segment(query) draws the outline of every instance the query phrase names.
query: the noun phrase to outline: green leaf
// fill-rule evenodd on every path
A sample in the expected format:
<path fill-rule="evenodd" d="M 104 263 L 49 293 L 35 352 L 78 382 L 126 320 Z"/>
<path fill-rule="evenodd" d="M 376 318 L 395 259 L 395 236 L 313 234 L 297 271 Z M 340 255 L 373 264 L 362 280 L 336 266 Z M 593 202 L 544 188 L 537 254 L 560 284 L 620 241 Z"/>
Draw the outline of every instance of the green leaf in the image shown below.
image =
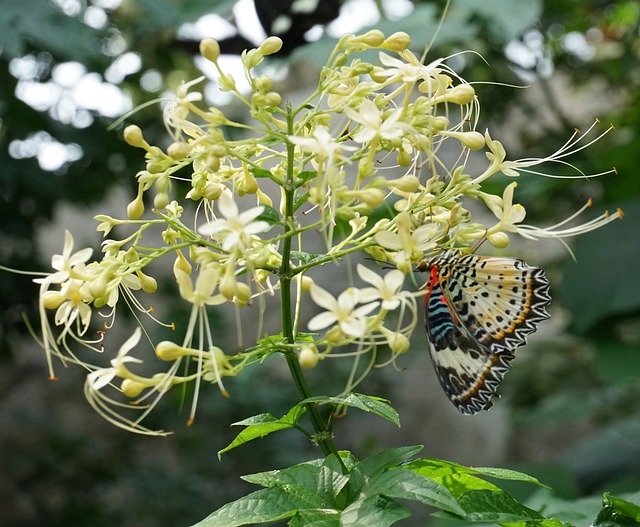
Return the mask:
<path fill-rule="evenodd" d="M 262 204 L 263 210 L 260 215 L 255 219 L 257 220 L 264 221 L 268 223 L 273 226 L 280 223 L 280 216 L 278 212 L 274 207 L 267 205 Z"/>
<path fill-rule="evenodd" d="M 300 262 L 301 265 L 305 265 L 313 262 L 316 260 L 326 257 L 326 254 L 313 253 L 309 253 L 301 251 L 291 251 L 291 258 Z"/>
<path fill-rule="evenodd" d="M 309 191 L 305 191 L 301 196 L 297 198 L 294 204 L 294 210 L 298 211 L 297 210 L 308 201 L 310 193 Z"/>
<path fill-rule="evenodd" d="M 296 405 L 284 416 L 279 419 L 268 413 L 257 415 L 232 424 L 235 426 L 247 426 L 244 430 L 238 434 L 234 440 L 226 447 L 218 452 L 219 459 L 222 454 L 245 443 L 254 439 L 260 438 L 276 431 L 295 427 L 298 420 L 306 410 L 304 406 Z"/>
<path fill-rule="evenodd" d="M 243 497 L 220 508 L 192 527 L 234 527 L 253 524 L 270 522 L 293 516 L 298 511 L 298 505 L 289 495 L 278 488 L 262 489 Z"/>
<path fill-rule="evenodd" d="M 424 504 L 459 515 L 464 516 L 465 512 L 458 504 L 456 500 L 446 487 L 427 477 L 422 476 L 404 468 L 398 468 L 388 470 L 371 479 L 362 491 L 365 496 L 380 494 L 390 497 L 418 501 Z"/>
<path fill-rule="evenodd" d="M 319 462 L 315 461 L 304 463 L 283 469 L 264 472 L 243 476 L 242 479 L 249 482 L 271 488 L 277 486 L 288 489 L 293 493 L 305 494 L 309 492 L 322 499 L 321 506 L 326 507 L 335 507 L 334 498 L 346 484 L 349 476 L 342 474 L 340 463 L 335 456 L 331 455 Z"/>
<path fill-rule="evenodd" d="M 604 493 L 603 498 L 603 508 L 599 513 L 594 523 L 594 527 L 615 527 L 619 526 L 623 527 L 640 525 L 640 506 L 623 499 L 615 497 L 609 493 Z"/>
<path fill-rule="evenodd" d="M 395 409 L 389 405 L 387 400 L 377 397 L 354 393 L 350 393 L 341 397 L 316 396 L 306 399 L 299 404 L 313 403 L 322 404 L 330 403 L 339 406 L 347 406 L 356 408 L 369 413 L 373 413 L 391 422 L 400 427 L 399 416 Z"/>
<path fill-rule="evenodd" d="M 490 482 L 475 476 L 482 475 L 504 480 L 519 481 L 538 485 L 544 487 L 536 478 L 520 472 L 508 469 L 481 467 L 468 467 L 449 461 L 424 458 L 408 463 L 403 467 L 419 474 L 430 478 L 445 486 L 454 497 L 459 497 L 468 492 L 481 490 L 497 492 L 501 489 Z"/>
<path fill-rule="evenodd" d="M 462 509 L 466 512 L 464 519 L 468 521 L 481 522 L 519 522 L 545 519 L 542 515 L 536 511 L 527 507 L 516 500 L 512 495 L 507 492 L 502 491 L 480 490 L 474 490 L 461 495 L 458 499 L 458 503 Z M 446 513 L 436 513 L 436 516 L 445 517 L 452 517 Z"/>
<path fill-rule="evenodd" d="M 271 171 L 260 167 L 251 166 L 253 167 L 249 167 L 249 171 L 257 178 L 267 178 L 272 179 L 273 175 Z"/>
<path fill-rule="evenodd" d="M 340 519 L 340 512 L 324 510 L 320 511 L 310 510 L 303 510 L 305 511 L 300 511 L 289 521 L 288 525 L 291 527 L 339 527 L 342 525 Z"/>
<path fill-rule="evenodd" d="M 411 515 L 411 511 L 406 507 L 387 497 L 380 495 L 375 495 L 362 500 L 358 500 L 346 507 L 342 513 L 340 523 L 341 527 L 356 527 L 369 526 L 384 527 L 389 526 Z"/>
<path fill-rule="evenodd" d="M 298 185 L 300 185 L 304 183 L 317 177 L 318 173 L 315 171 L 303 171 L 298 174 Z"/>
<path fill-rule="evenodd" d="M 485 467 L 468 467 L 452 462 L 443 460 L 424 458 L 409 463 L 405 467 L 423 475 L 436 479 L 449 475 L 483 475 L 503 480 L 518 481 L 534 484 L 543 487 L 548 488 L 534 477 L 521 472 L 509 469 Z"/>
<path fill-rule="evenodd" d="M 388 469 L 398 467 L 421 450 L 423 446 L 410 446 L 384 450 L 377 454 L 370 456 L 354 466 L 350 473 L 350 478 L 347 486 L 345 489 L 348 500 L 353 500 L 359 497 L 369 495 L 366 490 L 367 486 L 372 479 L 378 476 Z"/>

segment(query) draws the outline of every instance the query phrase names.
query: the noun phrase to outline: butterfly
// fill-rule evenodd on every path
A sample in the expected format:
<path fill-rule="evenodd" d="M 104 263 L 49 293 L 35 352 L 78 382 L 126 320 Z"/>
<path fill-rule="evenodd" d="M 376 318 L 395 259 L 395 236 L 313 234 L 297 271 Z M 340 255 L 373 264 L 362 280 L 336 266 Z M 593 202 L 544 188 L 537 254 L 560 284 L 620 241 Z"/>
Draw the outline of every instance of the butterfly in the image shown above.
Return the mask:
<path fill-rule="evenodd" d="M 493 405 L 491 400 L 504 376 L 508 371 L 516 349 L 525 343 L 526 336 L 536 331 L 538 323 L 550 317 L 544 309 L 551 300 L 549 293 L 549 283 L 543 270 L 516 259 L 463 254 L 458 250 L 449 250 L 419 265 L 418 270 L 429 272 L 425 301 L 426 321 L 425 325 L 431 355 L 438 379 L 447 395 L 461 413 L 474 414 Z"/>

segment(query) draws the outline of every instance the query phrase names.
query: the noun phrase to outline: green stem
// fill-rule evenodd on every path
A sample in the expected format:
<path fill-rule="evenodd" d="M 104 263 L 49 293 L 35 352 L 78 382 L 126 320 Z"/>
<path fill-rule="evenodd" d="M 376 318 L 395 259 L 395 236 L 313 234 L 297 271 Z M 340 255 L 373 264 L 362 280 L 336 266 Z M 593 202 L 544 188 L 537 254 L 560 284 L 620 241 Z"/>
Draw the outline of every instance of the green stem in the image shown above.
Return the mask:
<path fill-rule="evenodd" d="M 285 207 L 285 219 L 284 223 L 285 235 L 283 240 L 282 261 L 280 272 L 281 319 L 284 338 L 291 344 L 295 343 L 295 337 L 293 325 L 292 294 L 291 289 L 292 279 L 291 256 L 292 244 L 295 233 L 294 213 L 295 193 L 296 193 L 293 170 L 294 162 L 294 145 L 287 142 L 287 177 L 284 183 Z M 325 456 L 335 454 L 346 473 L 346 468 L 342 462 L 331 436 L 331 432 L 328 427 L 315 404 L 306 404 L 307 409 L 315 434 L 314 440 Z M 289 350 L 284 352 L 289 369 L 301 399 L 306 399 L 312 396 L 310 388 L 300 366 L 295 352 Z M 289 107 L 287 113 L 288 131 L 289 135 L 293 135 L 293 116 Z"/>

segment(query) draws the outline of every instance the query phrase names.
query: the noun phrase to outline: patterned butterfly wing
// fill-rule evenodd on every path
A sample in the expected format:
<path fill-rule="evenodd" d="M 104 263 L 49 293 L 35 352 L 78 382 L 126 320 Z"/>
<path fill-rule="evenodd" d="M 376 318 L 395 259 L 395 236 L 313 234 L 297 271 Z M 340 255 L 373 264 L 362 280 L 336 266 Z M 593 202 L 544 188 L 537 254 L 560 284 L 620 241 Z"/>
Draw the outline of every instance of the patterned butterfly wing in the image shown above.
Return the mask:
<path fill-rule="evenodd" d="M 461 257 L 458 251 L 447 251 L 425 265 L 430 271 L 430 279 L 426 297 L 426 327 L 432 359 L 441 385 L 454 404 L 462 413 L 473 414 L 491 406 L 491 400 L 508 369 L 516 348 L 525 343 L 526 336 L 536 330 L 537 324 L 548 317 L 544 308 L 549 303 L 548 282 L 542 270 L 519 260 L 469 255 Z"/>

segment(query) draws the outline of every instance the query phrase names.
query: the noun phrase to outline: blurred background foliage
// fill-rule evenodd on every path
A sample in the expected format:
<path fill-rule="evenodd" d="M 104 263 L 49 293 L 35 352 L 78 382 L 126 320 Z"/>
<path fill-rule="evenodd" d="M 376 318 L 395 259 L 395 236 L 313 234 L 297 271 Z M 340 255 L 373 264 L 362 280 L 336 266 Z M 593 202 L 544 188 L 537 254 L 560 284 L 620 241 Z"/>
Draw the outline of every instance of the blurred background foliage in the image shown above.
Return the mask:
<path fill-rule="evenodd" d="M 531 495 L 531 503 L 588 520 L 590 496 L 604 490 L 637 492 L 640 487 L 640 288 L 636 264 L 640 259 L 640 185 L 636 171 L 640 161 L 640 8 L 637 2 L 596 0 L 454 0 L 428 56 L 453 55 L 466 49 L 479 53 L 487 63 L 470 54 L 458 55 L 449 62 L 467 80 L 489 83 L 476 85 L 483 108 L 481 127 L 491 126 L 493 136 L 505 141 L 510 158 L 544 156 L 563 144 L 575 127 L 587 128 L 596 116 L 617 130 L 570 160 L 588 174 L 616 167 L 618 175 L 586 181 L 530 177 L 520 188 L 527 211 L 536 221 L 552 223 L 594 198 L 593 214 L 622 207 L 626 219 L 571 242 L 576 261 L 558 244 L 527 245 L 526 253 L 545 263 L 551 278 L 557 331 L 529 345 L 503 384 L 501 405 L 509 407 L 509 433 L 500 458 L 507 465 L 527 470 L 554 488 L 555 495 Z M 143 167 L 143 156 L 106 127 L 132 107 L 166 96 L 181 80 L 199 77 L 202 65 L 195 57 L 199 37 L 216 37 L 230 58 L 256 43 L 258 31 L 245 29 L 251 0 L 24 0 L 3 3 L 0 25 L 0 265 L 29 270 L 48 269 L 51 250 L 61 250 L 62 235 L 48 241 L 49 228 L 68 208 L 89 218 L 115 189 L 133 197 L 135 186 L 134 174 Z M 5 496 L 0 518 L 1 525 L 189 525 L 249 489 L 237 475 L 282 466 L 316 455 L 310 445 L 289 441 L 286 433 L 232 453 L 220 464 L 214 454 L 233 438 L 228 424 L 266 409 L 258 403 L 268 400 L 271 413 L 285 412 L 294 392 L 272 387 L 280 382 L 277 371 L 250 371 L 234 381 L 233 398 L 204 397 L 195 426 L 185 428 L 179 399 L 156 418 L 158 427 L 178 430 L 168 439 L 135 437 L 111 428 L 90 410 L 81 395 L 82 372 L 64 371 L 58 383 L 47 383 L 44 358 L 25 331 L 23 312 L 33 320 L 37 291 L 28 276 L 2 274 L 0 281 L 0 494 Z M 384 2 L 345 0 L 320 1 L 310 12 L 296 12 L 292 0 L 254 0 L 264 33 L 279 33 L 285 41 L 284 53 L 267 64 L 285 94 L 313 83 L 317 70 L 340 34 L 376 27 L 387 33 L 408 31 L 419 53 L 435 34 L 445 4 L 440 1 Z M 138 111 L 132 119 L 152 144 L 167 143 L 157 104 Z M 363 433 L 360 452 L 388 445 Z M 430 406 L 421 393 L 412 393 L 413 404 L 427 412 Z M 89 232 L 94 227 L 79 219 L 64 227 Z M 366 389 L 385 397 L 385 380 Z M 87 236 L 76 241 L 98 248 L 99 238 Z M 419 353 L 413 367 L 427 368 L 425 356 Z M 292 22 L 287 30 L 277 32 L 283 15 Z M 532 85 L 527 91 L 503 85 Z M 225 111 L 240 112 L 230 102 Z"/>

